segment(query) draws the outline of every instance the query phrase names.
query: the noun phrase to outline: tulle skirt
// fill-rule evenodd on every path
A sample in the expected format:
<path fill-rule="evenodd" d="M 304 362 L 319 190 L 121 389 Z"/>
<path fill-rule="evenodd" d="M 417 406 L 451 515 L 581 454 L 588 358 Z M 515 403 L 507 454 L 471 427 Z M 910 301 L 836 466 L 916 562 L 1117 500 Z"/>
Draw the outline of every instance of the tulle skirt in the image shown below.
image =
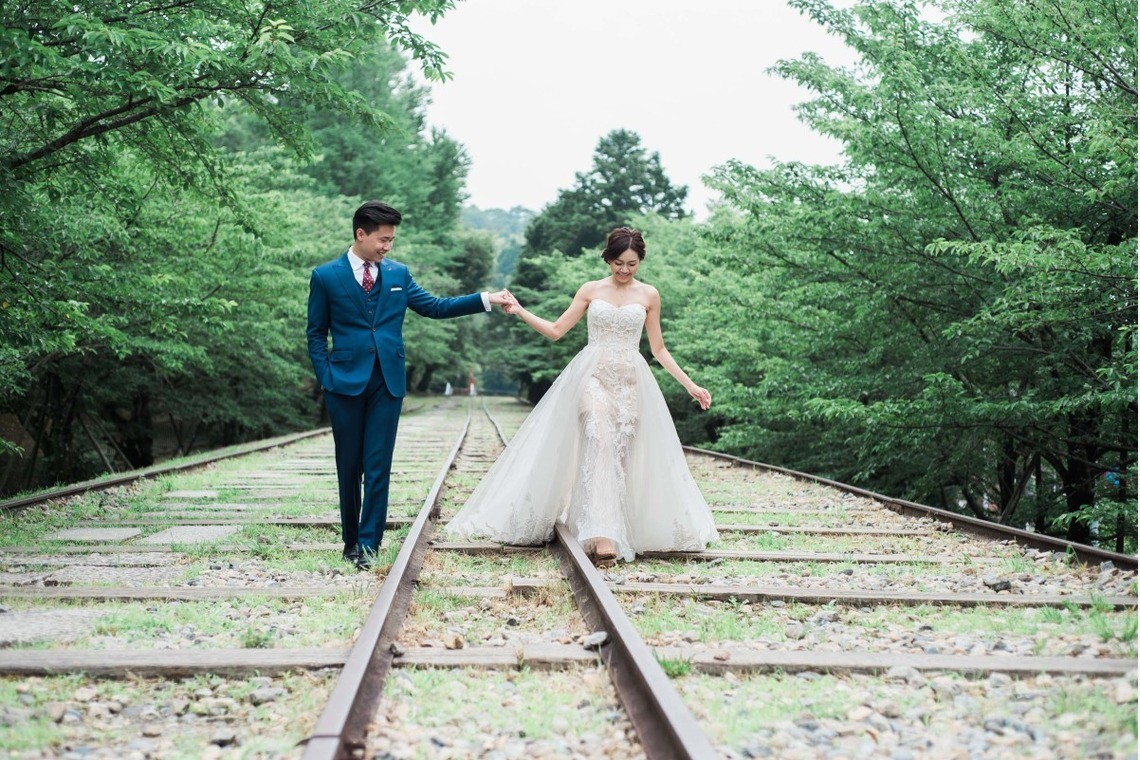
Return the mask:
<path fill-rule="evenodd" d="M 609 350 L 590 344 L 570 362 L 525 421 L 463 507 L 443 529 L 446 536 L 491 540 L 514 545 L 538 545 L 551 540 L 556 522 L 563 522 L 588 550 L 600 538 L 613 540 L 622 559 L 631 560 L 637 552 L 702 550 L 717 537 L 713 518 L 687 467 L 680 442 L 657 382 L 643 357 L 635 350 Z"/>

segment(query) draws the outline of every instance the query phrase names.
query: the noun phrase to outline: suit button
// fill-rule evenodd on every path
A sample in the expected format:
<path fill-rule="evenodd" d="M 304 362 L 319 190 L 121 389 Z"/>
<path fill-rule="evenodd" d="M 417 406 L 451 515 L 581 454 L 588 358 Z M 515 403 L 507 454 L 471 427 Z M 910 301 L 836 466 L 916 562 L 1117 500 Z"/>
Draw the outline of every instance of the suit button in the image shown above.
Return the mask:
<path fill-rule="evenodd" d="M 372 332 L 374 332 L 378 329 L 375 327 L 373 327 L 371 328 Z"/>
<path fill-rule="evenodd" d="M 369 349 L 369 353 L 373 355 L 376 351 L 377 350 L 373 347 Z"/>

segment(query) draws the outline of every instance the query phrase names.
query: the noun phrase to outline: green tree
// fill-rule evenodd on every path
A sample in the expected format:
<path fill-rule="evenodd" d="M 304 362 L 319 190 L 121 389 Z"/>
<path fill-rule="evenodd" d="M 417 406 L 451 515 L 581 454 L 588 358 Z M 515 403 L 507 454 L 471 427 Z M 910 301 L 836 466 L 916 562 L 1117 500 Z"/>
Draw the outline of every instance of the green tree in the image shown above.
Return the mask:
<path fill-rule="evenodd" d="M 560 192 L 558 198 L 530 221 L 515 273 L 511 279 L 512 289 L 524 303 L 540 303 L 554 292 L 561 296 L 548 274 L 555 264 L 550 254 L 579 258 L 589 249 L 599 248 L 613 227 L 630 224 L 650 213 L 666 219 L 685 218 L 683 206 L 688 188 L 672 185 L 664 173 L 658 152 L 648 153 L 636 133 L 618 129 L 599 140 L 590 170 L 576 174 L 576 184 L 571 188 Z M 532 372 L 532 361 L 516 361 L 517 377 L 528 397 L 534 402 L 550 387 L 546 371 Z M 512 325 L 513 342 L 528 349 L 525 355 L 541 362 L 541 357 L 552 355 L 539 349 L 543 340 L 523 325 Z M 600 271 L 593 279 L 606 274 Z"/>
<path fill-rule="evenodd" d="M 506 286 L 517 265 L 522 249 L 524 234 L 528 224 L 535 215 L 533 211 L 520 206 L 513 207 L 509 210 L 497 209 L 481 210 L 474 206 L 467 206 L 462 210 L 461 221 L 462 225 L 470 229 L 487 231 L 495 235 L 495 247 L 496 251 L 493 282 L 496 289 Z"/>
<path fill-rule="evenodd" d="M 0 155 L 0 414 L 30 442 L 22 460 L 9 459 L 4 469 L 6 489 L 80 477 L 104 467 L 145 464 L 152 457 L 156 425 L 169 417 L 179 442 L 225 442 L 303 423 L 312 407 L 301 339 L 305 269 L 329 242 L 328 218 L 347 219 L 356 199 L 323 198 L 287 156 L 265 144 L 274 139 L 304 159 L 317 146 L 305 122 L 312 108 L 372 124 L 397 123 L 338 80 L 348 62 L 373 55 L 380 40 L 395 42 L 420 60 L 430 76 L 441 78 L 442 53 L 407 27 L 412 11 L 437 17 L 450 2 L 360 5 L 338 0 L 281 3 L 255 10 L 240 2 L 184 2 L 175 14 L 157 6 L 93 2 L 80 6 L 32 0 L 0 7 L 0 105 L 4 114 Z M 259 121 L 246 125 L 245 139 L 261 136 L 239 155 L 230 154 L 215 140 L 221 115 L 236 107 L 251 110 Z"/>
<path fill-rule="evenodd" d="M 413 84 L 403 57 L 387 44 L 377 44 L 372 55 L 352 62 L 337 78 L 339 84 L 388 114 L 384 123 L 350 118 L 315 107 L 305 109 L 306 123 L 314 144 L 314 160 L 298 168 L 314 180 L 316 193 L 360 199 L 383 199 L 401 210 L 406 221 L 392 257 L 410 264 L 420 284 L 437 293 L 467 292 L 488 286 L 492 247 L 486 240 L 465 234 L 457 226 L 469 161 L 464 149 L 442 131 L 426 127 L 427 88 Z M 476 357 L 481 324 L 477 319 L 428 323 L 413 316 L 407 323 L 409 388 L 426 392 L 440 369 L 448 376 L 466 374 Z M 256 149 L 267 137 L 261 121 L 250 111 L 230 113 L 221 143 L 231 150 Z M 342 252 L 348 241 L 348 214 L 331 230 L 323 223 L 328 239 L 312 263 L 320 263 Z"/>
<path fill-rule="evenodd" d="M 465 382 L 468 372 L 480 365 L 488 320 L 478 316 L 466 319 L 446 320 L 430 320 L 410 314 L 404 328 L 407 357 L 409 387 L 418 392 L 441 391 L 446 382 Z M 447 239 L 445 245 L 434 242 L 435 230 L 401 232 L 399 247 L 394 257 L 410 264 L 419 284 L 436 294 L 445 295 L 485 290 L 489 281 L 494 253 L 493 240 L 486 234 L 452 229 L 446 231 Z M 500 313 L 489 316 L 491 321 L 503 320 L 506 316 Z"/>
<path fill-rule="evenodd" d="M 708 239 L 718 247 L 711 264 L 742 275 L 688 313 L 689 328 L 726 336 L 711 351 L 727 424 L 717 445 L 954 508 L 961 502 L 980 516 L 1052 530 L 1052 519 L 1065 514 L 1070 537 L 1088 539 L 1090 518 L 1100 518 L 1100 536 L 1122 547 L 1135 530 L 1135 509 L 1095 511 L 1099 474 L 1116 468 L 1134 495 L 1136 392 L 1136 11 L 1108 3 L 942 2 L 943 21 L 924 21 L 915 2 L 868 0 L 847 11 L 816 1 L 792 2 L 858 51 L 861 60 L 851 69 L 832 68 L 811 53 L 776 69 L 820 95 L 801 109 L 807 123 L 844 143 L 847 162 L 837 168 L 782 164 L 764 172 L 730 162 L 711 179 L 738 213 L 724 212 L 709 225 Z M 743 310 L 755 321 L 745 333 L 734 314 Z"/>
<path fill-rule="evenodd" d="M 610 229 L 628 223 L 634 218 L 651 213 L 674 219 L 683 217 L 687 187 L 674 185 L 666 178 L 658 152 L 649 153 L 642 145 L 640 137 L 631 130 L 617 129 L 601 138 L 595 150 L 591 170 L 576 174 L 574 187 L 560 191 L 556 200 L 544 208 L 532 221 L 525 234 L 524 256 L 558 251 L 567 255 L 579 255 L 581 251 L 599 246 Z"/>

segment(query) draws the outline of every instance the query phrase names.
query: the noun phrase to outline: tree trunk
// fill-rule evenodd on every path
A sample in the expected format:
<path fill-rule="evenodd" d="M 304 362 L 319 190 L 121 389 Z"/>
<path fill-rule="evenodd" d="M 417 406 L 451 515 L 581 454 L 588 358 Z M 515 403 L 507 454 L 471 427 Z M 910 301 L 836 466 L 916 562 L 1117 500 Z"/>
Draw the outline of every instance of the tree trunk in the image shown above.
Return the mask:
<path fill-rule="evenodd" d="M 61 479 L 65 482 L 76 482 L 85 478 L 90 474 L 88 470 L 76 462 L 76 452 L 74 426 L 78 404 L 79 389 L 75 388 L 68 394 L 62 407 L 62 415 L 58 439 L 63 463 L 59 470 L 62 474 Z"/>
<path fill-rule="evenodd" d="M 132 408 L 124 413 L 113 411 L 112 417 L 119 431 L 121 442 L 119 448 L 128 458 L 133 468 L 147 467 L 154 463 L 153 444 L 153 421 L 151 417 L 149 391 L 143 390 L 136 393 L 132 401 Z"/>
<path fill-rule="evenodd" d="M 549 381 L 534 381 L 526 386 L 526 397 L 529 402 L 533 404 L 537 404 L 549 389 L 553 383 Z"/>
<path fill-rule="evenodd" d="M 1044 491 L 1043 474 L 1043 470 L 1040 457 L 1038 457 L 1036 463 L 1034 475 L 1035 479 L 1035 499 L 1036 513 L 1035 517 L 1034 528 L 1037 533 L 1045 533 L 1048 505 Z"/>
<path fill-rule="evenodd" d="M 1016 491 L 1016 462 L 1017 456 L 1016 451 L 1011 441 L 1007 439 L 1002 448 L 1002 459 L 998 471 L 998 480 L 999 514 L 1005 515 Z"/>
<path fill-rule="evenodd" d="M 1066 512 L 1076 512 L 1095 503 L 1095 483 L 1096 473 L 1087 465 L 1080 461 L 1070 460 L 1068 467 L 1061 474 L 1066 501 Z M 1091 527 L 1086 523 L 1073 520 L 1069 525 L 1066 536 L 1068 540 L 1087 545 L 1091 539 Z"/>
<path fill-rule="evenodd" d="M 42 449 L 47 427 L 48 407 L 47 391 L 40 410 L 39 420 L 32 436 L 34 441 L 25 473 L 23 488 L 27 489 L 32 487 L 35 483 L 35 476 L 37 460 Z M 50 378 L 47 386 L 50 390 Z"/>
<path fill-rule="evenodd" d="M 230 446 L 239 442 L 241 429 L 239 424 L 233 421 L 228 421 L 222 424 L 222 446 Z"/>

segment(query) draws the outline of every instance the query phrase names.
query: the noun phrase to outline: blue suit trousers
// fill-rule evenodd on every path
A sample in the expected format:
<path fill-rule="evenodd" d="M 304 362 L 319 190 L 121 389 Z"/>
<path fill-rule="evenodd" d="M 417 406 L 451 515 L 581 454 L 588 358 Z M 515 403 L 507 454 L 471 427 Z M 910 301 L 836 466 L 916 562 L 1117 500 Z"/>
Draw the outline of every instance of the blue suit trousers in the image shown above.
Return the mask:
<path fill-rule="evenodd" d="M 391 395 L 385 383 L 379 362 L 375 362 L 369 381 L 363 393 L 351 396 L 325 391 L 324 397 L 333 433 L 337 471 L 343 543 L 348 547 L 358 543 L 363 551 L 376 552 L 380 545 L 386 522 L 393 453 L 403 398 Z M 363 499 L 360 491 L 363 477 Z"/>

